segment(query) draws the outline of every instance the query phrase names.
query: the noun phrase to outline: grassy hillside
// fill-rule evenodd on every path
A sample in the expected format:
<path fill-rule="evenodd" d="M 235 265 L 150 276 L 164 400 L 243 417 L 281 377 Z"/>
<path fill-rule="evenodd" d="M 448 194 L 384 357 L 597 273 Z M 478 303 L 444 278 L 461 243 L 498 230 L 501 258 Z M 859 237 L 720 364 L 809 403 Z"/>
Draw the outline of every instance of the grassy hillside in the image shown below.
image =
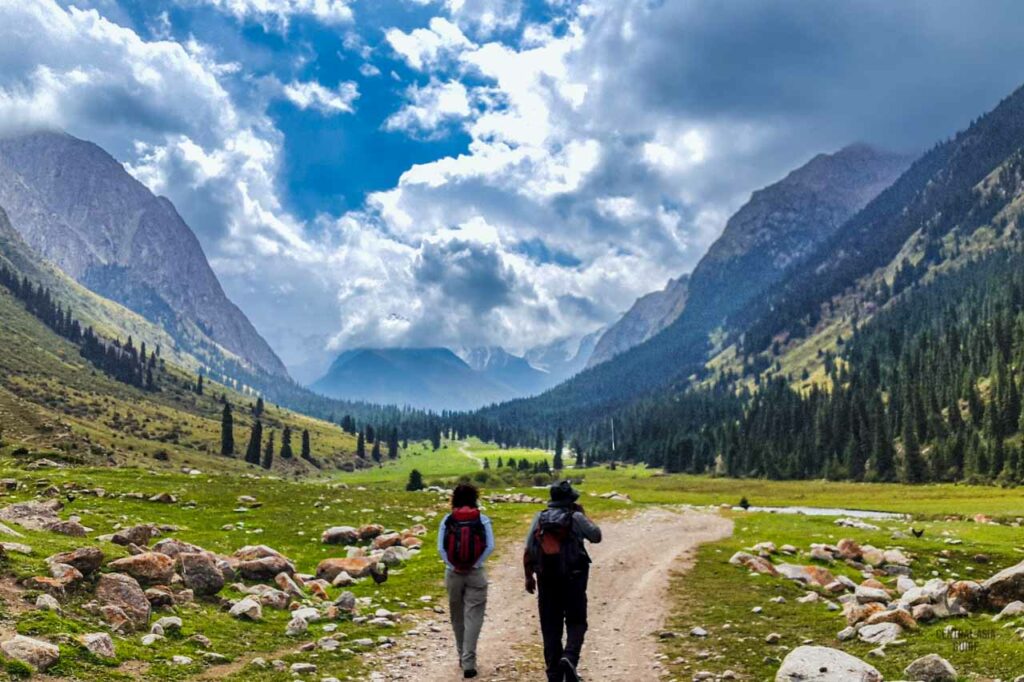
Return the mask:
<path fill-rule="evenodd" d="M 0 354 L 0 420 L 8 450 L 27 449 L 30 457 L 55 456 L 77 462 L 143 465 L 159 468 L 195 467 L 205 470 L 242 470 L 249 467 L 238 459 L 220 457 L 221 397 L 233 405 L 236 452 L 243 454 L 253 419 L 251 412 L 252 399 L 209 380 L 202 396 L 191 390 L 195 377 L 169 363 L 159 392 L 143 391 L 111 379 L 80 356 L 77 347 L 56 335 L 22 307 L 6 290 L 0 289 L 0 340 L 5 351 Z M 264 429 L 279 431 L 288 425 L 293 431 L 293 448 L 297 451 L 302 430 L 310 431 L 313 455 L 330 467 L 350 460 L 355 450 L 354 437 L 333 425 L 269 405 L 262 418 Z M 283 474 L 313 474 L 317 470 L 297 458 L 285 463 L 277 456 L 275 464 Z"/>

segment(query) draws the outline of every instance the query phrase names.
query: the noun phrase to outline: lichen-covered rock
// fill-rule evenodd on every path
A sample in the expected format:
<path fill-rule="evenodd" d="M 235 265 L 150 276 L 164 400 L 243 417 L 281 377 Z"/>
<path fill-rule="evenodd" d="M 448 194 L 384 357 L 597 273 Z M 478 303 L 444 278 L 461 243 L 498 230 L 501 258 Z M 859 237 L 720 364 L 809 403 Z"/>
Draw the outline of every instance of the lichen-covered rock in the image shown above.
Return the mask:
<path fill-rule="evenodd" d="M 175 561 L 168 555 L 156 552 L 143 552 L 143 553 L 115 560 L 108 565 L 117 571 L 129 574 L 141 583 L 150 584 L 168 584 L 172 581 L 174 574 Z"/>
<path fill-rule="evenodd" d="M 322 533 L 321 539 L 322 543 L 329 544 L 344 544 L 342 545 L 354 544 L 360 540 L 360 533 L 356 528 L 348 526 L 338 526 L 329 528 Z"/>
<path fill-rule="evenodd" d="M 752 572 L 772 576 L 778 575 L 778 572 L 769 560 L 746 552 L 736 552 L 729 560 L 730 564 L 742 566 Z"/>
<path fill-rule="evenodd" d="M 982 586 L 987 594 L 987 601 L 992 608 L 1002 609 L 1011 602 L 1024 600 L 1024 561 L 1014 566 L 1004 569 L 983 582 Z"/>
<path fill-rule="evenodd" d="M 0 644 L 0 649 L 9 657 L 27 664 L 37 671 L 44 672 L 59 660 L 60 652 L 58 647 L 45 641 L 20 635 L 16 635 L 10 639 Z"/>
<path fill-rule="evenodd" d="M 96 547 L 82 547 L 72 551 L 55 554 L 47 558 L 46 563 L 51 564 L 58 563 L 72 566 L 85 575 L 90 575 L 100 568 L 104 559 L 104 554 L 100 548 Z"/>
<path fill-rule="evenodd" d="M 124 546 L 133 545 L 146 546 L 152 539 L 161 533 L 153 524 L 141 524 L 125 529 L 118 530 L 112 537 L 110 541 L 116 544 Z"/>
<path fill-rule="evenodd" d="M 956 682 L 958 675 L 954 667 L 947 661 L 936 654 L 930 654 L 917 659 L 907 666 L 904 672 L 910 682 Z"/>
<path fill-rule="evenodd" d="M 790 652 L 783 661 L 775 677 L 775 682 L 882 682 L 883 677 L 873 666 L 840 650 L 817 646 L 800 646 Z"/>
<path fill-rule="evenodd" d="M 224 575 L 217 565 L 216 559 L 211 554 L 204 552 L 183 552 L 178 555 L 178 560 L 180 564 L 182 581 L 188 589 L 192 590 L 195 595 L 206 596 L 218 593 L 225 585 Z"/>
<path fill-rule="evenodd" d="M 398 533 L 388 533 L 386 534 L 380 535 L 375 538 L 372 543 L 372 548 L 381 550 L 394 545 L 401 543 L 401 535 Z"/>
<path fill-rule="evenodd" d="M 339 573 L 344 572 L 355 578 L 361 578 L 369 575 L 377 561 L 366 557 L 354 557 L 352 558 L 331 558 L 325 559 L 318 564 L 316 572 L 316 577 L 331 582 Z"/>
<path fill-rule="evenodd" d="M 86 649 L 93 654 L 105 658 L 112 659 L 116 657 L 116 652 L 113 640 L 108 633 L 96 632 L 98 633 L 89 633 L 81 636 L 79 640 Z"/>
<path fill-rule="evenodd" d="M 245 620 L 262 620 L 262 608 L 260 602 L 256 599 L 252 597 L 245 597 L 232 606 L 229 613 L 232 617 Z"/>
<path fill-rule="evenodd" d="M 114 607 L 120 609 L 128 619 L 132 629 L 143 629 L 147 627 L 151 612 L 151 606 L 144 592 L 138 582 L 132 576 L 120 573 L 109 573 L 100 575 L 96 589 L 96 596 L 101 605 Z"/>

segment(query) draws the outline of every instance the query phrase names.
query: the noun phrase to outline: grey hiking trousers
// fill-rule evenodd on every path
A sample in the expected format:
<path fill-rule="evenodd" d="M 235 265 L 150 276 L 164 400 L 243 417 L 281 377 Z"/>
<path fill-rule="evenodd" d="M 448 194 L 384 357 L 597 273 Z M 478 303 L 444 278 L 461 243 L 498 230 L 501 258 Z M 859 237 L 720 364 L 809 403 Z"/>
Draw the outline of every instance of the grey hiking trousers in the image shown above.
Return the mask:
<path fill-rule="evenodd" d="M 479 568 L 467 574 L 460 574 L 448 569 L 445 578 L 445 585 L 448 593 L 451 622 L 461 663 L 462 670 L 476 670 L 476 651 L 478 639 L 483 625 L 487 599 L 488 582 L 485 569 Z"/>

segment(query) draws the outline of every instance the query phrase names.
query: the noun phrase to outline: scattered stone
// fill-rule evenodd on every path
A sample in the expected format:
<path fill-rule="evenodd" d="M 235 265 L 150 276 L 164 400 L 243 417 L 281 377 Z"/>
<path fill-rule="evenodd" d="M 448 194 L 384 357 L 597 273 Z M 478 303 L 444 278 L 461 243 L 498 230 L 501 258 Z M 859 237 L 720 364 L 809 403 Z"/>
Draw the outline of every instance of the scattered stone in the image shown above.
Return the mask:
<path fill-rule="evenodd" d="M 181 575 L 183 583 L 197 595 L 204 596 L 216 594 L 224 587 L 225 581 L 223 573 L 217 565 L 216 559 L 210 554 L 205 552 L 182 552 L 178 557 L 181 568 Z"/>
<path fill-rule="evenodd" d="M 873 666 L 842 651 L 826 647 L 814 646 L 800 646 L 790 652 L 785 658 L 775 677 L 775 682 L 882 682 L 883 677 Z"/>
<path fill-rule="evenodd" d="M 298 662 L 293 664 L 290 666 L 290 670 L 293 674 L 297 674 L 299 675 L 316 673 L 317 669 L 317 665 L 309 663 Z"/>
<path fill-rule="evenodd" d="M 72 566 L 85 575 L 90 575 L 100 568 L 104 559 L 104 554 L 100 548 L 96 547 L 82 547 L 69 552 L 64 552 L 52 555 L 45 560 L 49 564 L 53 564 L 58 563 Z"/>
<path fill-rule="evenodd" d="M 52 595 L 43 593 L 39 595 L 36 600 L 35 605 L 37 609 L 60 613 L 61 609 L 60 603 Z"/>
<path fill-rule="evenodd" d="M 401 535 L 398 533 L 388 533 L 375 537 L 372 543 L 372 548 L 382 550 L 401 543 Z"/>
<path fill-rule="evenodd" d="M 993 621 L 997 622 L 1008 617 L 1016 617 L 1024 614 L 1024 602 L 1020 601 L 1013 601 L 1006 605 L 1000 612 L 1000 613 L 993 617 Z"/>
<path fill-rule="evenodd" d="M 325 559 L 318 564 L 316 571 L 316 577 L 330 582 L 336 578 L 340 572 L 345 572 L 355 579 L 369 576 L 376 561 L 365 557 L 354 557 L 352 558 L 331 558 Z"/>
<path fill-rule="evenodd" d="M 57 646 L 41 640 L 15 634 L 10 640 L 0 643 L 0 649 L 9 657 L 22 662 L 30 666 L 36 671 L 43 672 L 59 660 L 60 652 Z"/>
<path fill-rule="evenodd" d="M 299 636 L 305 634 L 308 629 L 308 622 L 303 618 L 297 615 L 296 615 L 288 622 L 286 629 L 286 636 Z"/>
<path fill-rule="evenodd" d="M 744 552 L 736 552 L 729 560 L 730 564 L 742 566 L 753 572 L 765 575 L 776 576 L 779 574 L 771 562 L 761 557 Z"/>
<path fill-rule="evenodd" d="M 159 530 L 153 524 L 142 524 L 118 531 L 109 539 L 112 543 L 124 546 L 134 545 L 147 546 L 152 539 L 160 534 Z"/>
<path fill-rule="evenodd" d="M 321 542 L 325 544 L 339 544 L 348 545 L 356 543 L 360 540 L 360 531 L 353 527 L 347 526 L 337 526 L 329 528 L 322 533 Z"/>
<path fill-rule="evenodd" d="M 915 682 L 956 682 L 958 674 L 954 667 L 947 661 L 936 654 L 929 654 L 914 661 L 903 670 L 908 680 Z"/>
<path fill-rule="evenodd" d="M 193 664 L 193 659 L 187 656 L 181 655 L 175 655 L 170 659 L 173 665 L 185 666 Z"/>
<path fill-rule="evenodd" d="M 138 582 L 131 576 L 119 573 L 108 573 L 100 575 L 96 589 L 96 597 L 102 605 L 109 606 L 121 611 L 126 618 L 133 629 L 143 629 L 147 626 L 151 613 L 151 606 Z M 116 618 L 116 613 L 110 611 L 110 616 Z"/>
<path fill-rule="evenodd" d="M 94 655 L 109 659 L 116 658 L 116 652 L 113 640 L 108 633 L 96 632 L 98 633 L 89 633 L 81 636 L 79 640 L 86 650 Z"/>
<path fill-rule="evenodd" d="M 15 523 L 29 530 L 46 530 L 48 525 L 60 521 L 57 513 L 63 506 L 59 500 L 52 499 L 44 501 L 30 501 L 13 504 L 0 509 L 0 520 Z M 11 531 L 10 534 L 20 537 L 19 533 Z"/>
<path fill-rule="evenodd" d="M 698 626 L 691 629 L 690 633 L 689 633 L 691 637 L 704 638 L 708 636 L 708 631 L 702 627 Z"/>
<path fill-rule="evenodd" d="M 259 601 L 251 597 L 245 597 L 232 606 L 229 612 L 231 616 L 239 619 L 254 620 L 262 620 L 262 608 Z"/>
<path fill-rule="evenodd" d="M 982 586 L 987 594 L 987 601 L 992 608 L 1003 608 L 1012 602 L 1024 600 L 1024 560 L 1016 565 L 1002 570 L 983 582 Z"/>
<path fill-rule="evenodd" d="M 858 630 L 858 638 L 862 641 L 872 644 L 877 644 L 882 645 L 890 643 L 898 639 L 903 632 L 903 628 L 899 624 L 893 623 L 881 623 L 872 625 L 865 625 Z"/>
<path fill-rule="evenodd" d="M 183 625 L 183 622 L 181 618 L 173 616 L 161 617 L 157 622 L 153 624 L 153 628 L 160 628 L 160 634 L 166 634 L 172 632 L 180 632 Z"/>
<path fill-rule="evenodd" d="M 168 584 L 173 580 L 175 563 L 172 558 L 164 554 L 156 552 L 145 552 L 140 554 L 123 558 L 110 562 L 109 566 L 118 571 L 129 574 L 141 583 L 156 584 Z"/>

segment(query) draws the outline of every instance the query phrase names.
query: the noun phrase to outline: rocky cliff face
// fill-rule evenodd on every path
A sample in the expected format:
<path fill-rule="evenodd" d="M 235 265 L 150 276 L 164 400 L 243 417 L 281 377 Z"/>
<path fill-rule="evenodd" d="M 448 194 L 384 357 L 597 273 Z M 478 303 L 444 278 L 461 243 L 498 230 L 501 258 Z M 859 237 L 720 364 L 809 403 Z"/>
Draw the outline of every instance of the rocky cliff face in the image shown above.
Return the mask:
<path fill-rule="evenodd" d="M 685 275 L 679 278 L 671 280 L 663 290 L 653 292 L 638 299 L 622 318 L 601 335 L 587 364 L 590 367 L 602 363 L 650 338 L 664 329 L 679 317 L 687 301 L 689 276 Z"/>
<path fill-rule="evenodd" d="M 258 369 L 275 376 L 287 377 L 286 368 L 245 316 L 227 297 L 208 263 L 197 239 L 168 200 L 156 196 L 126 172 L 121 164 L 97 146 L 62 133 L 40 132 L 0 140 L 0 205 L 6 206 L 12 223 L 33 250 L 88 287 L 162 325 L 184 345 L 214 343 Z"/>
<path fill-rule="evenodd" d="M 776 183 L 753 193 L 751 200 L 729 219 L 721 235 L 698 264 L 690 278 L 686 317 L 711 329 L 733 312 L 774 283 L 790 268 L 796 266 L 836 232 L 850 218 L 896 180 L 911 165 L 912 157 L 880 150 L 857 143 L 832 154 L 820 154 Z"/>

